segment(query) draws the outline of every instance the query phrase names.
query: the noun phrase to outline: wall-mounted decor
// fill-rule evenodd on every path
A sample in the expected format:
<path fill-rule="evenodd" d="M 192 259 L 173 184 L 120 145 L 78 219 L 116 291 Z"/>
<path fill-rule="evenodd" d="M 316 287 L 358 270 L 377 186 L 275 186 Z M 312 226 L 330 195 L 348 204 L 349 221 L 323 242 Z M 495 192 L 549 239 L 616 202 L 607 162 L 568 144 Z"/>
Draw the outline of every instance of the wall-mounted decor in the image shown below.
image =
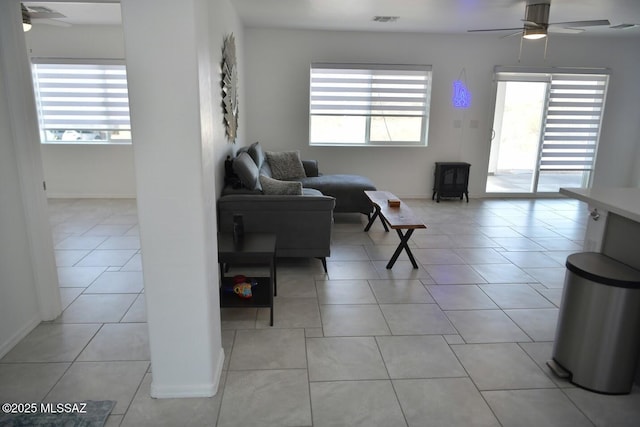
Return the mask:
<path fill-rule="evenodd" d="M 452 101 L 454 108 L 465 109 L 470 107 L 471 99 L 471 95 L 466 86 L 464 82 L 460 80 L 453 81 L 453 90 Z"/>
<path fill-rule="evenodd" d="M 471 103 L 471 93 L 468 89 L 466 83 L 466 70 L 463 68 L 457 80 L 454 81 L 453 84 L 452 103 L 455 109 L 466 109 L 470 107 Z"/>
<path fill-rule="evenodd" d="M 238 99 L 237 95 L 238 75 L 236 57 L 235 39 L 232 33 L 224 39 L 222 54 L 222 104 L 227 138 L 230 142 L 235 143 L 238 125 Z"/>

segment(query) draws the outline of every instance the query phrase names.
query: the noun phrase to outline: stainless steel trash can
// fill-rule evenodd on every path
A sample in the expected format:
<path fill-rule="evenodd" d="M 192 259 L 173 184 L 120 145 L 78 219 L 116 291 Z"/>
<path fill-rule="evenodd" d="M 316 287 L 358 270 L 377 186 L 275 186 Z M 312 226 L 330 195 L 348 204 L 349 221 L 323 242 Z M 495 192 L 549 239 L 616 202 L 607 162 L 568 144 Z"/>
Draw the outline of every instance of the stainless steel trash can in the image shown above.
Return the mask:
<path fill-rule="evenodd" d="M 586 389 L 607 394 L 628 394 L 631 390 L 640 353 L 640 271 L 634 269 L 601 253 L 586 252 L 569 255 L 566 262 L 567 269 L 553 352 L 553 360 L 550 364 L 554 369 L 554 362 L 567 372 L 571 382 Z"/>

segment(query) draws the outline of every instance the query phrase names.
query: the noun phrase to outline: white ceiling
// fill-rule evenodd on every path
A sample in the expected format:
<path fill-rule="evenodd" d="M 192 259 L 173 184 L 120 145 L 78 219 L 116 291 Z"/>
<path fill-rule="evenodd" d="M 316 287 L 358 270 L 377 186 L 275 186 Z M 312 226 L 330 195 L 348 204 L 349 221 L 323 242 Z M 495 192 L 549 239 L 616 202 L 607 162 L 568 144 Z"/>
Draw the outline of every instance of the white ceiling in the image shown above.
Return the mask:
<path fill-rule="evenodd" d="M 302 29 L 442 33 L 465 33 L 470 29 L 520 27 L 527 1 L 531 3 L 551 2 L 550 23 L 582 20 L 609 19 L 612 26 L 620 24 L 639 24 L 634 29 L 618 30 L 607 27 L 589 27 L 579 36 L 598 35 L 625 35 L 640 36 L 640 0 L 230 0 L 236 9 L 243 23 L 249 27 L 268 27 Z M 66 16 L 55 20 L 76 25 L 116 25 L 120 23 L 120 4 L 111 0 L 103 0 L 98 2 L 57 2 L 47 1 L 25 2 L 26 5 L 41 5 L 57 11 Z M 399 16 L 397 22 L 383 23 L 373 22 L 373 16 Z M 478 33 L 496 37 L 503 36 L 509 32 Z"/>
<path fill-rule="evenodd" d="M 32 1 L 24 1 L 23 4 L 29 8 L 38 7 L 44 7 L 66 16 L 61 18 L 47 19 L 31 19 L 34 25 L 44 24 L 64 26 L 68 24 L 75 25 L 121 25 L 121 11 L 119 2 L 115 1 L 97 2 L 84 2 Z"/>
<path fill-rule="evenodd" d="M 361 30 L 439 33 L 464 33 L 470 29 L 517 27 L 521 25 L 527 0 L 307 0 L 231 0 L 245 25 L 262 27 L 310 28 L 340 30 Z M 640 24 L 640 0 L 530 0 L 531 3 L 551 3 L 550 22 L 561 22 L 581 20 L 610 19 L 612 26 L 623 23 Z M 399 16 L 398 22 L 378 24 L 371 19 L 377 15 Z M 592 27 L 587 32 L 614 32 L 619 35 L 622 31 Z M 640 27 L 628 30 L 640 35 Z M 499 36 L 505 33 L 492 33 Z"/>

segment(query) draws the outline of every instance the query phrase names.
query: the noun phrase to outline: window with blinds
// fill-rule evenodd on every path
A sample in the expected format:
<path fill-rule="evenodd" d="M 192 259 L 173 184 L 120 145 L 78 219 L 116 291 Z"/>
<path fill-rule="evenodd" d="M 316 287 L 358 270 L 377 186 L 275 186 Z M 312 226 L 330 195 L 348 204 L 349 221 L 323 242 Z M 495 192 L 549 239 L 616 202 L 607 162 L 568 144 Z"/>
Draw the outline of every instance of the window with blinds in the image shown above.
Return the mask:
<path fill-rule="evenodd" d="M 431 86 L 431 66 L 422 65 L 342 64 L 312 63 L 310 73 L 310 145 L 365 146 L 418 146 L 427 144 L 427 140 Z"/>
<path fill-rule="evenodd" d="M 36 103 L 41 133 L 41 142 L 46 143 L 130 143 L 131 139 L 126 69 L 123 61 L 97 61 L 85 62 L 66 60 L 34 59 L 32 63 Z"/>
<path fill-rule="evenodd" d="M 540 171 L 591 171 L 594 164 L 604 107 L 608 79 L 608 75 L 588 74 L 552 74 L 550 82 L 545 116 L 539 167 Z"/>

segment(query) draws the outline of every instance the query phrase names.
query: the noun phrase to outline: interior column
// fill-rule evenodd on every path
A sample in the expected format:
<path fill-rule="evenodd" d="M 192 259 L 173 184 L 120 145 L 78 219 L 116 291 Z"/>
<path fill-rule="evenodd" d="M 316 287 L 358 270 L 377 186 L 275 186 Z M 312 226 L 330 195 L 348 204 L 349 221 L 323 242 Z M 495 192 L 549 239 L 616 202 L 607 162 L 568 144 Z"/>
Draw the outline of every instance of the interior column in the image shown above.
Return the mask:
<path fill-rule="evenodd" d="M 122 0 L 122 8 L 132 127 L 138 209 L 153 378 L 151 392 L 152 397 L 176 397 L 211 396 L 216 393 L 224 359 L 221 341 L 215 231 L 215 218 L 208 203 L 216 182 L 203 179 L 203 130 L 214 126 L 202 111 L 211 111 L 210 97 L 206 96 L 206 76 L 201 75 L 210 69 L 207 14 L 207 2 L 203 0 Z"/>

